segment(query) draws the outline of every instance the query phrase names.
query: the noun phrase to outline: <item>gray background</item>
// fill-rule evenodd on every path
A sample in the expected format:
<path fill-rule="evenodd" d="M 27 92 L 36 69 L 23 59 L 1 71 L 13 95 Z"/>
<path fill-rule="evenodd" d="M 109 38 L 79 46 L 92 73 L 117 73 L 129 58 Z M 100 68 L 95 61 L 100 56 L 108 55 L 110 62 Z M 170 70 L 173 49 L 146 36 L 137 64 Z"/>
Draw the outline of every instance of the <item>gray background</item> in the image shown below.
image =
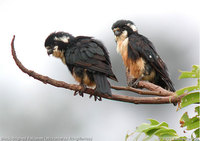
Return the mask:
<path fill-rule="evenodd" d="M 128 19 L 133 21 L 138 28 L 139 32 L 149 38 L 154 44 L 158 52 L 167 65 L 169 70 L 170 76 L 177 89 L 190 85 L 197 84 L 192 80 L 178 80 L 179 73 L 178 70 L 190 70 L 193 64 L 199 64 L 199 34 L 198 1 L 174 0 L 162 1 L 129 1 L 125 0 L 119 1 L 116 0 L 110 1 L 103 0 L 99 1 L 66 1 L 58 0 L 54 1 L 46 0 L 36 0 L 32 1 L 22 0 L 0 0 L 0 49 L 1 53 L 0 58 L 0 137 L 19 136 L 41 136 L 84 137 L 91 137 L 95 141 L 119 141 L 124 140 L 126 133 L 131 133 L 137 126 L 151 118 L 161 121 L 165 121 L 181 135 L 189 135 L 190 132 L 185 134 L 179 128 L 179 120 L 182 114 L 187 110 L 192 116 L 194 106 L 187 107 L 177 112 L 175 107 L 171 104 L 153 105 L 138 105 L 114 101 L 103 99 L 103 102 L 94 102 L 94 99 L 89 99 L 87 95 L 83 98 L 79 96 L 74 97 L 72 91 L 43 84 L 36 80 L 21 72 L 14 62 L 11 55 L 10 48 L 10 42 L 14 33 L 16 36 L 15 46 L 18 57 L 27 68 L 56 79 L 65 81 L 69 83 L 76 83 L 67 69 L 60 60 L 48 56 L 44 47 L 44 40 L 51 32 L 58 31 L 67 31 L 75 36 L 82 35 L 92 36 L 102 41 L 107 47 L 110 54 L 114 72 L 120 82 L 109 81 L 114 85 L 126 85 L 124 66 L 120 55 L 116 53 L 116 47 L 113 34 L 111 30 L 112 23 L 119 19 Z M 113 93 L 119 94 L 138 95 L 113 90 Z"/>

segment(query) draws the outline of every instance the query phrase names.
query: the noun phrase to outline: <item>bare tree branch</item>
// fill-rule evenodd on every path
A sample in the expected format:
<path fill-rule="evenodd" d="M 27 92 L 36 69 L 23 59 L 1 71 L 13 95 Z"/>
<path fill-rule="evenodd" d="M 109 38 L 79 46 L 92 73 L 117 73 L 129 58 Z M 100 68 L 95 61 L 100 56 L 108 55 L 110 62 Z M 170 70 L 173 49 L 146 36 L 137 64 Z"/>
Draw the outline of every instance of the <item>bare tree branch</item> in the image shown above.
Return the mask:
<path fill-rule="evenodd" d="M 132 103 L 139 104 L 155 104 L 172 103 L 176 103 L 180 102 L 181 98 L 188 94 L 184 94 L 182 95 L 177 97 L 175 93 L 168 91 L 156 85 L 149 82 L 141 81 L 140 81 L 138 85 L 140 87 L 148 89 L 149 90 L 144 90 L 128 87 L 115 86 L 111 86 L 112 89 L 118 90 L 122 90 L 134 92 L 143 95 L 152 95 L 161 96 L 159 97 L 140 97 L 126 96 L 122 95 L 112 94 L 112 96 L 106 95 L 107 94 L 96 93 L 95 90 L 91 89 L 92 88 L 88 88 L 83 92 L 86 94 L 94 95 L 108 99 L 113 100 L 119 101 Z M 15 36 L 14 34 L 11 44 L 11 50 L 13 58 L 16 64 L 21 70 L 22 71 L 35 79 L 36 79 L 46 84 L 48 84 L 58 87 L 64 88 L 75 91 L 79 91 L 83 90 L 83 87 L 79 85 L 72 84 L 68 84 L 68 83 L 62 81 L 58 81 L 47 76 L 42 75 L 35 72 L 24 67 L 17 57 L 16 54 L 14 47 L 14 44 Z"/>
<path fill-rule="evenodd" d="M 140 81 L 138 85 L 140 87 L 148 89 L 153 89 L 154 87 L 154 85 L 160 88 L 158 89 L 156 89 L 151 91 L 147 90 L 143 90 L 130 87 L 113 86 L 111 86 L 112 89 L 119 90 L 129 91 L 137 93 L 141 95 L 149 95 L 164 96 L 175 96 L 176 94 L 172 92 L 166 90 L 162 88 L 161 87 L 149 82 L 144 81 Z"/>

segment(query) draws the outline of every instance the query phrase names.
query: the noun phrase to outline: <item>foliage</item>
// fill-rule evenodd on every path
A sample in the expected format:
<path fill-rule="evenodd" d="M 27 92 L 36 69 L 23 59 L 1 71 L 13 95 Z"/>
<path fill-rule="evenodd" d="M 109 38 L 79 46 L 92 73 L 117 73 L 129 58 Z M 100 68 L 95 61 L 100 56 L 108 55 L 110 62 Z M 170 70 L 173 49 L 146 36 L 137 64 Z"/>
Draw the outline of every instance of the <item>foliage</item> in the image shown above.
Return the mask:
<path fill-rule="evenodd" d="M 179 79 L 190 78 L 197 78 L 197 85 L 195 86 L 186 87 L 182 89 L 176 91 L 177 96 L 178 95 L 182 95 L 184 93 L 190 93 L 190 94 L 182 98 L 182 100 L 179 106 L 179 108 L 182 108 L 187 106 L 191 104 L 200 102 L 199 93 L 200 95 L 199 89 L 200 91 L 200 67 L 197 65 L 193 65 L 192 67 L 192 71 L 180 71 L 181 73 L 180 77 L 179 78 Z"/>
<path fill-rule="evenodd" d="M 197 115 L 191 118 L 190 119 L 187 112 L 183 114 L 183 115 L 180 120 L 181 127 L 187 127 L 186 130 L 190 130 L 197 129 L 192 133 L 191 137 L 192 139 L 194 138 L 199 138 L 200 136 L 200 114 L 199 116 L 200 110 L 200 106 L 197 106 L 195 109 L 195 113 L 196 111 Z M 194 136 L 195 134 L 195 137 Z"/>
<path fill-rule="evenodd" d="M 151 124 L 145 123 L 144 123 L 137 127 L 136 130 L 132 133 L 128 135 L 127 133 L 125 140 L 126 141 L 127 141 L 130 136 L 137 134 L 137 136 L 133 139 L 137 140 L 141 140 L 146 141 L 152 139 L 152 137 L 158 137 L 160 141 L 165 141 L 174 140 L 179 141 L 188 139 L 185 137 L 179 137 L 175 130 L 169 128 L 167 123 L 163 122 L 159 123 L 159 122 L 153 119 L 149 119 L 150 123 Z M 197 64 L 192 66 L 192 71 L 180 71 L 181 73 L 179 79 L 190 78 L 197 78 L 197 85 L 195 86 L 190 86 L 176 91 L 177 96 L 184 94 L 184 93 L 188 93 L 189 94 L 182 98 L 181 102 L 178 107 L 178 109 L 181 109 L 189 105 L 196 103 L 200 103 L 199 94 L 200 94 L 199 89 L 200 91 L 200 68 Z M 195 107 L 195 112 L 198 114 L 190 119 L 187 112 L 184 113 L 180 120 L 181 127 L 184 128 L 186 127 L 186 130 L 194 130 L 194 131 L 191 135 L 191 139 L 200 138 L 200 106 Z M 145 135 L 144 137 L 142 136 Z"/>
<path fill-rule="evenodd" d="M 180 74 L 179 79 L 188 78 L 198 78 L 199 80 L 200 76 L 199 78 L 200 74 L 200 69 L 199 65 L 193 65 L 192 67 L 192 71 L 179 71 L 181 72 L 181 76 Z"/>
<path fill-rule="evenodd" d="M 175 130 L 169 128 L 167 123 L 165 122 L 160 123 L 157 121 L 153 119 L 149 119 L 150 123 L 151 124 L 144 123 L 137 127 L 136 131 L 133 133 L 139 133 L 135 139 L 137 140 L 142 138 L 141 137 L 141 136 L 143 132 L 146 136 L 143 139 L 143 141 L 149 140 L 150 139 L 155 135 L 161 138 L 172 137 L 170 138 L 178 137 L 178 136 Z M 127 134 L 126 139 L 127 140 L 130 135 Z"/>

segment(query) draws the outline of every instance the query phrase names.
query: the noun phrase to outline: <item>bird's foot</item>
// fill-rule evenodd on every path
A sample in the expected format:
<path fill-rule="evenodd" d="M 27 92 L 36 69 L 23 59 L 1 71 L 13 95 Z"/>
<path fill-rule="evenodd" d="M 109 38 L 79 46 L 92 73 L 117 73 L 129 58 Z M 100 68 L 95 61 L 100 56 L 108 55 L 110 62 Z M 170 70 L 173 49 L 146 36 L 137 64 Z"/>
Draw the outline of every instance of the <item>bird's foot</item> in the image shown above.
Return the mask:
<path fill-rule="evenodd" d="M 85 86 L 87 85 L 81 84 L 79 85 L 82 86 L 82 90 L 78 91 L 76 91 L 74 92 L 74 96 L 76 96 L 78 94 L 83 97 L 84 95 L 84 93 L 87 87 Z"/>
<path fill-rule="evenodd" d="M 135 79 L 137 78 L 135 78 L 128 82 L 128 85 L 129 87 L 138 88 L 139 81 L 143 78 L 141 77 L 139 78 Z"/>
<path fill-rule="evenodd" d="M 128 82 L 128 86 L 131 87 L 132 87 L 136 88 L 138 84 L 138 81 L 137 84 L 135 80 L 132 80 Z"/>
<path fill-rule="evenodd" d="M 97 101 L 98 100 L 99 101 L 103 101 L 101 100 L 103 99 L 95 94 L 99 92 L 95 91 L 97 90 L 95 89 L 94 95 L 91 94 L 89 97 L 90 99 L 92 96 L 94 96 L 94 100 Z"/>

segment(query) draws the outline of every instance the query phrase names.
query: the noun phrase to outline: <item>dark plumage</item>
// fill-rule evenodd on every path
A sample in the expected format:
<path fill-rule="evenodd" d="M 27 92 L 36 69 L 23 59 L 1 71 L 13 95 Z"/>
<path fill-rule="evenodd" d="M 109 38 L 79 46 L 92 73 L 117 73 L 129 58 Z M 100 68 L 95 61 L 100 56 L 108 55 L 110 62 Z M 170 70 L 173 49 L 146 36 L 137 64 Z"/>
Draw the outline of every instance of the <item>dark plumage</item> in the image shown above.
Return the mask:
<path fill-rule="evenodd" d="M 113 24 L 112 29 L 115 35 L 117 44 L 117 50 L 121 55 L 128 73 L 133 79 L 131 80 L 135 81 L 132 86 L 135 86 L 139 80 L 146 80 L 161 86 L 162 87 L 168 90 L 175 91 L 175 90 L 167 72 L 167 68 L 165 64 L 156 51 L 155 48 L 151 42 L 144 36 L 138 33 L 137 29 L 133 22 L 128 20 L 119 20 Z M 133 82 L 129 82 L 129 86 L 131 83 Z"/>
<path fill-rule="evenodd" d="M 45 46 L 49 55 L 52 54 L 56 57 L 61 59 L 62 60 L 64 64 L 66 64 L 76 81 L 77 81 L 83 86 L 92 86 L 90 87 L 96 86 L 96 90 L 97 92 L 106 94 L 111 95 L 110 85 L 107 79 L 107 77 L 116 81 L 117 81 L 117 79 L 113 73 L 111 68 L 111 64 L 107 50 L 101 42 L 90 37 L 83 36 L 73 37 L 71 34 L 63 32 L 57 32 L 50 34 L 47 38 L 45 42 Z M 81 92 L 82 96 L 83 92 Z"/>

